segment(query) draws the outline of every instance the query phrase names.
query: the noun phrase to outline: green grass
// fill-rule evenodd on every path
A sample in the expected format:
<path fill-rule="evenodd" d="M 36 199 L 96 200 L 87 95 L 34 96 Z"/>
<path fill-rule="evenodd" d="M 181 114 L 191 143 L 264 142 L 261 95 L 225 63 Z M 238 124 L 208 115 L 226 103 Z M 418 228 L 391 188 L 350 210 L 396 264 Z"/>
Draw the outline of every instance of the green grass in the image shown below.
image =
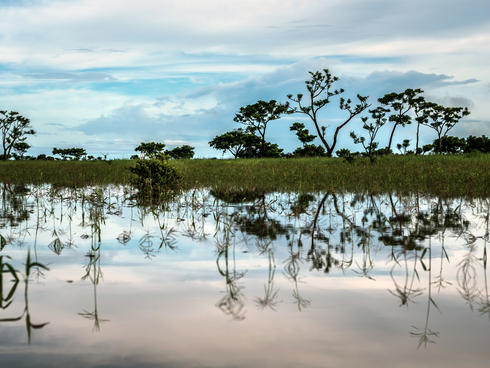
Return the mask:
<path fill-rule="evenodd" d="M 237 188 L 268 191 L 350 191 L 354 192 L 367 191 L 374 193 L 389 192 L 407 193 L 411 192 L 454 197 L 490 197 L 490 155 L 455 155 L 453 156 L 386 156 L 371 164 L 366 160 L 357 160 L 352 165 L 339 158 L 277 159 L 222 160 L 185 160 L 172 162 L 184 176 L 184 188 L 213 187 L 222 190 L 232 190 Z M 81 186 L 99 184 L 128 184 L 131 177 L 128 168 L 135 163 L 129 160 L 116 160 L 111 162 L 65 161 L 18 161 L 0 162 L 0 182 L 8 183 L 31 184 L 48 183 L 64 186 Z"/>

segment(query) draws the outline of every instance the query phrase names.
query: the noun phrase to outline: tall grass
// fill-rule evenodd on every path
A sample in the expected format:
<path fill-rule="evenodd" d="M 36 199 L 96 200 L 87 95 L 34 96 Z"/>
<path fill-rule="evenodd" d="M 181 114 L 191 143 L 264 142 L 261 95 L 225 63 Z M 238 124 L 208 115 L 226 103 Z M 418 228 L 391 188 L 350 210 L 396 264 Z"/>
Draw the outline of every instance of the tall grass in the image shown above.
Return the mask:
<path fill-rule="evenodd" d="M 390 156 L 382 157 L 373 164 L 367 160 L 358 160 L 351 164 L 337 158 L 217 160 L 180 160 L 171 162 L 184 176 L 184 188 L 211 187 L 227 190 L 239 188 L 268 191 L 337 191 L 397 192 L 401 193 L 418 192 L 442 196 L 466 196 L 490 197 L 490 155 L 464 155 L 442 156 Z M 9 183 L 48 183 L 64 186 L 81 186 L 99 184 L 128 184 L 131 176 L 129 169 L 135 163 L 130 160 L 116 160 L 111 162 L 63 161 L 18 161 L 0 162 L 0 182 Z"/>

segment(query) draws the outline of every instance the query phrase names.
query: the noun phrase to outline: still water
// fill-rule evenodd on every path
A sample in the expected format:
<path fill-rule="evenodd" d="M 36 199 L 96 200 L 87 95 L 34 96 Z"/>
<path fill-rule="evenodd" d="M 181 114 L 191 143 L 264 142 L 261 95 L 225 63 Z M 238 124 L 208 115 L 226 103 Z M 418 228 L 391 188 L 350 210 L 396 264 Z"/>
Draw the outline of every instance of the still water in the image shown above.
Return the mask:
<path fill-rule="evenodd" d="M 328 193 L 260 193 L 239 191 L 235 193 L 197 190 L 181 193 L 164 204 L 154 207 L 137 203 L 126 188 L 110 186 L 79 189 L 58 189 L 47 186 L 30 187 L 2 185 L 0 203 L 0 295 L 0 367 L 281 367 L 415 367 L 488 367 L 490 356 L 490 302 L 487 279 L 487 245 L 489 238 L 490 199 L 442 199 L 419 195 Z"/>

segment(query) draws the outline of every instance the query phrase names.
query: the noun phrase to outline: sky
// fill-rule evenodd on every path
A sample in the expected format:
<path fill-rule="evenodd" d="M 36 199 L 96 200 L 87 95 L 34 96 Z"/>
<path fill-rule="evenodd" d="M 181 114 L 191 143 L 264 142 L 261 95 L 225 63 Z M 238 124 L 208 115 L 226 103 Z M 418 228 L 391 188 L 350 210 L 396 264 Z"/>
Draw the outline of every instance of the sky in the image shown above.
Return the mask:
<path fill-rule="evenodd" d="M 219 0 L 137 0 L 0 0 L 0 109 L 17 111 L 30 119 L 37 134 L 28 141 L 32 146 L 30 154 L 51 153 L 52 148 L 85 147 L 90 154 L 129 157 L 141 141 L 161 141 L 170 148 L 187 143 L 196 147 L 196 157 L 222 157 L 222 153 L 209 148 L 208 142 L 215 136 L 240 126 L 232 120 L 240 107 L 261 100 L 287 101 L 287 94 L 304 93 L 308 72 L 327 68 L 340 79 L 337 84 L 345 89 L 345 96 L 367 95 L 374 108 L 379 97 L 389 92 L 400 92 L 407 88 L 422 88 L 427 99 L 449 106 L 467 106 L 472 113 L 449 133 L 461 136 L 490 134 L 490 2 L 486 0 L 372 0 L 253 0 L 241 1 Z M 312 131 L 312 124 L 302 116 L 294 114 L 272 122 L 267 130 L 267 138 L 290 152 L 301 144 L 288 127 L 295 121 L 302 121 Z M 332 131 L 344 116 L 339 111 L 337 101 L 332 101 L 321 115 L 322 124 Z M 338 148 L 357 149 L 349 137 L 349 131 L 361 132 L 361 119 L 354 119 L 342 132 Z M 414 145 L 414 126 L 395 132 L 395 144 L 408 137 Z M 422 130 L 422 143 L 430 143 L 435 137 L 434 132 L 427 128 Z M 389 130 L 386 126 L 380 136 L 380 146 L 387 144 Z"/>

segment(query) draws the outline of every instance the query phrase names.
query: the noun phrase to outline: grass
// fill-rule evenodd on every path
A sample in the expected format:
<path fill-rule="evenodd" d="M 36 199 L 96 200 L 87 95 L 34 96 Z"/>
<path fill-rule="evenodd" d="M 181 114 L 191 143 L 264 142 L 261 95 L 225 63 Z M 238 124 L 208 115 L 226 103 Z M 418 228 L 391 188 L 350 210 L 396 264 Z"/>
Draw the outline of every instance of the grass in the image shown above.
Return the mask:
<path fill-rule="evenodd" d="M 367 191 L 374 193 L 391 192 L 407 193 L 414 192 L 449 197 L 490 197 L 490 155 L 454 155 L 452 156 L 385 156 L 371 164 L 366 160 L 357 160 L 352 165 L 339 158 L 271 159 L 225 160 L 181 160 L 172 162 L 183 175 L 185 188 L 212 187 L 222 190 L 232 190 L 239 188 L 250 190 L 273 191 L 348 191 L 352 192 Z M 55 185 L 76 187 L 99 184 L 128 184 L 131 177 L 128 168 L 135 164 L 132 160 L 116 160 L 111 162 L 97 161 L 16 161 L 0 162 L 0 182 L 6 183 L 29 184 L 51 183 Z"/>

